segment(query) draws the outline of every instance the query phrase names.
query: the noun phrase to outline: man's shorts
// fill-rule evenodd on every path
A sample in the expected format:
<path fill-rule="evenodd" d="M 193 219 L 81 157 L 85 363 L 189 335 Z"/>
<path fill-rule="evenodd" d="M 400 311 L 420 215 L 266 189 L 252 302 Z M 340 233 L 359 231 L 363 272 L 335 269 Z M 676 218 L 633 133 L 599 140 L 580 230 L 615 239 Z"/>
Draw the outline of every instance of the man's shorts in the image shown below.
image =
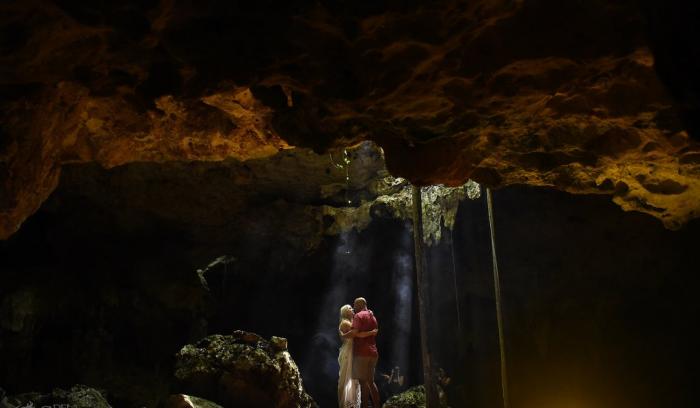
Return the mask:
<path fill-rule="evenodd" d="M 353 374 L 353 378 L 361 381 L 365 381 L 374 382 L 375 369 L 377 362 L 378 358 L 375 356 L 353 356 L 353 365 L 352 370 Z"/>

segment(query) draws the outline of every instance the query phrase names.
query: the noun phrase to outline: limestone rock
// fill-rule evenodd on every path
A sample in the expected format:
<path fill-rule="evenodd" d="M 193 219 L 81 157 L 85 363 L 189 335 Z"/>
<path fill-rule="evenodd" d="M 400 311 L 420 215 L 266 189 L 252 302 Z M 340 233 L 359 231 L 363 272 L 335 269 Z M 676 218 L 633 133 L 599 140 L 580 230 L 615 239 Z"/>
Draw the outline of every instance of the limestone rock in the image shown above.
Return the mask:
<path fill-rule="evenodd" d="M 237 331 L 230 335 L 211 335 L 194 344 L 184 346 L 176 356 L 175 377 L 180 381 L 183 391 L 206 398 L 225 406 L 268 407 L 288 408 L 297 407 L 316 407 L 315 402 L 304 390 L 298 368 L 287 350 L 278 350 L 273 344 L 279 344 L 280 340 L 268 341 L 253 333 Z"/>
<path fill-rule="evenodd" d="M 270 342 L 272 346 L 275 351 L 285 351 L 287 350 L 287 346 L 288 344 L 287 339 L 281 337 L 273 336 L 272 335 Z"/>
<path fill-rule="evenodd" d="M 66 406 L 72 408 L 111 408 L 111 406 L 99 391 L 83 385 L 74 385 L 70 390 L 66 390 L 57 388 L 48 394 L 43 394 L 35 392 L 22 394 L 12 397 L 4 397 L 0 394 L 0 408 L 24 408 L 33 407 L 38 408 L 44 406 Z"/>
<path fill-rule="evenodd" d="M 169 397 L 166 403 L 164 408 L 223 408 L 222 406 L 212 402 L 205 399 L 183 394 L 177 394 Z"/>
<path fill-rule="evenodd" d="M 408 180 L 390 176 L 386 170 L 381 149 L 374 143 L 364 142 L 350 148 L 332 150 L 325 154 L 318 154 L 308 149 L 289 149 L 266 158 L 244 161 L 228 160 L 217 163 L 207 162 L 175 163 L 131 163 L 110 170 L 95 165 L 79 164 L 64 166 L 59 187 L 45 205 L 49 210 L 68 207 L 76 200 L 89 202 L 107 213 L 122 225 L 137 228 L 145 217 L 161 219 L 173 223 L 203 239 L 247 236 L 258 241 L 276 240 L 301 253 L 309 253 L 317 247 L 325 236 L 333 236 L 353 229 L 361 232 L 376 218 L 408 219 L 411 215 L 411 190 Z M 478 194 L 478 184 L 470 182 L 463 186 L 455 187 L 435 186 L 424 189 L 425 232 L 430 243 L 439 240 L 442 227 L 450 229 L 458 201 Z M 337 168 L 344 151 L 349 153 L 349 162 Z M 233 261 L 222 258 L 212 260 L 211 267 Z M 207 266 L 203 265 L 201 277 L 206 280 Z"/>

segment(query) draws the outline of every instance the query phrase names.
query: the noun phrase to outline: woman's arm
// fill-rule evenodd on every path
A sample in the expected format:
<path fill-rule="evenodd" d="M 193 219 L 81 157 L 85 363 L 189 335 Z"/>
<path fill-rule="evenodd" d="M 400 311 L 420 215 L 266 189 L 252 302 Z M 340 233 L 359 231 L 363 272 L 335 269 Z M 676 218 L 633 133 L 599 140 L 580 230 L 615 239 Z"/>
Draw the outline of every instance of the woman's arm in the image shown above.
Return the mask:
<path fill-rule="evenodd" d="M 339 327 L 339 334 L 341 338 L 350 338 L 354 337 L 354 333 L 356 333 L 356 330 L 353 330 L 351 324 L 344 322 L 342 322 Z"/>

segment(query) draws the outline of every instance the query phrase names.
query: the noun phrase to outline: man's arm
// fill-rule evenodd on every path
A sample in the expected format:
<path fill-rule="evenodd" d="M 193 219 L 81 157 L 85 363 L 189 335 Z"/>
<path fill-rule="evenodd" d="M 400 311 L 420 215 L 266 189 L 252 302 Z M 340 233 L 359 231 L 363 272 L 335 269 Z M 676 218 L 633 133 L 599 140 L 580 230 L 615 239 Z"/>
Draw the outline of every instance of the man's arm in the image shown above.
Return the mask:
<path fill-rule="evenodd" d="M 352 329 L 344 334 L 340 334 L 344 338 L 348 338 L 355 337 L 362 338 L 371 336 L 377 334 L 370 331 L 360 331 L 361 324 L 361 320 L 358 315 L 355 315 L 353 319 L 352 325 Z"/>
<path fill-rule="evenodd" d="M 355 336 L 355 337 L 362 338 L 373 336 L 376 336 L 378 332 L 378 329 L 373 329 L 375 330 L 361 332 L 357 332 Z"/>
<path fill-rule="evenodd" d="M 363 320 L 359 316 L 359 314 L 356 314 L 353 319 L 352 327 L 355 332 L 354 337 L 363 338 L 372 336 L 376 336 L 378 332 L 378 327 L 376 319 L 370 312 L 371 321 L 367 321 L 365 320 L 363 325 Z M 359 330 L 363 327 L 366 327 L 369 322 L 370 326 L 373 322 L 376 329 L 370 330 Z"/>

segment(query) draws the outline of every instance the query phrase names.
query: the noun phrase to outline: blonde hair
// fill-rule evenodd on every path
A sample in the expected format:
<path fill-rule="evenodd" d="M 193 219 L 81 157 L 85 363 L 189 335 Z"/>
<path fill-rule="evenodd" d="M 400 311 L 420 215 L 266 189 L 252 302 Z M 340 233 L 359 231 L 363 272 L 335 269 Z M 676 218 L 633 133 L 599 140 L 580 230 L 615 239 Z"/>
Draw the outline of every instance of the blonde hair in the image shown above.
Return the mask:
<path fill-rule="evenodd" d="M 340 308 L 340 322 L 344 321 L 342 320 L 349 320 L 347 321 L 351 320 L 347 318 L 344 316 L 346 315 L 348 311 L 352 311 L 352 306 L 348 304 L 344 305 Z"/>

